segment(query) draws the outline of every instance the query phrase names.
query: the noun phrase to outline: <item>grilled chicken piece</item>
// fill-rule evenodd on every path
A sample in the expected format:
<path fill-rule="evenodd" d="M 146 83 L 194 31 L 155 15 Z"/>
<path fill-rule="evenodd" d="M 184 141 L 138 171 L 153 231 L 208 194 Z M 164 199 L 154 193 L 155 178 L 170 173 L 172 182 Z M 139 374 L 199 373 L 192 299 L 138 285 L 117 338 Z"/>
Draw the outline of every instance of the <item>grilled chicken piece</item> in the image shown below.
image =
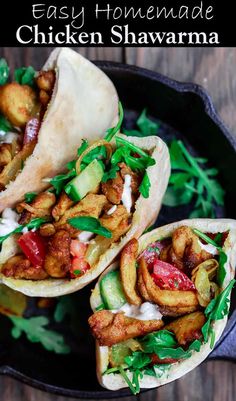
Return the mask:
<path fill-rule="evenodd" d="M 125 179 L 125 175 L 130 175 L 131 177 L 131 184 L 132 194 L 137 195 L 135 194 L 139 194 L 139 187 L 141 183 L 141 178 L 142 178 L 139 174 L 132 171 L 130 167 L 129 167 L 124 163 L 120 163 L 119 166 L 121 168 L 120 173 L 123 180 Z"/>
<path fill-rule="evenodd" d="M 3 266 L 1 272 L 7 277 L 13 277 L 16 279 L 42 280 L 48 277 L 48 275 L 44 269 L 40 266 L 33 266 L 31 265 L 29 260 L 23 255 L 18 255 L 11 257 Z"/>
<path fill-rule="evenodd" d="M 119 171 L 118 171 L 115 178 L 109 180 L 101 185 L 102 191 L 105 196 L 106 196 L 107 200 L 113 204 L 120 204 L 122 196 L 124 184 L 124 182 Z"/>
<path fill-rule="evenodd" d="M 66 276 L 71 266 L 70 251 L 71 238 L 69 233 L 64 230 L 60 230 L 54 234 L 50 239 L 48 244 L 48 248 L 45 259 L 44 268 L 49 276 L 59 278 L 67 277 Z"/>
<path fill-rule="evenodd" d="M 129 222 L 130 215 L 127 211 L 125 207 L 122 205 L 118 205 L 116 210 L 110 215 L 106 214 L 108 213 L 101 215 L 103 216 L 99 219 L 101 224 L 101 225 L 108 229 L 112 232 L 112 242 L 116 242 L 120 237 L 122 235 L 126 233 L 130 226 L 130 220 Z"/>
<path fill-rule="evenodd" d="M 63 225 L 67 224 L 67 220 L 74 217 L 83 216 L 89 216 L 93 217 L 98 218 L 103 208 L 107 202 L 107 198 L 103 195 L 89 194 L 74 206 L 65 211 L 64 215 L 61 217 L 59 221 L 55 223 L 55 228 L 59 228 L 63 227 Z"/>
<path fill-rule="evenodd" d="M 54 205 L 56 201 L 56 197 L 53 193 L 49 192 L 43 192 L 39 194 L 38 194 L 33 201 L 29 204 L 25 202 L 21 202 L 21 203 L 17 205 L 16 209 L 18 213 L 21 213 L 21 216 L 19 220 L 19 224 L 25 224 L 29 223 L 31 219 L 38 217 L 50 217 L 52 208 Z"/>
<path fill-rule="evenodd" d="M 126 316 L 120 312 L 115 314 L 110 311 L 106 310 L 103 310 L 96 312 L 89 318 L 88 322 L 94 336 L 98 341 L 100 346 L 111 346 L 118 343 L 122 342 L 134 337 L 142 336 L 154 331 L 158 330 L 162 328 L 163 324 L 162 320 L 140 320 L 132 318 Z"/>
<path fill-rule="evenodd" d="M 58 201 L 52 210 L 52 215 L 55 221 L 58 221 L 69 208 L 71 208 L 74 202 L 70 199 L 64 191 L 63 191 L 60 196 Z"/>

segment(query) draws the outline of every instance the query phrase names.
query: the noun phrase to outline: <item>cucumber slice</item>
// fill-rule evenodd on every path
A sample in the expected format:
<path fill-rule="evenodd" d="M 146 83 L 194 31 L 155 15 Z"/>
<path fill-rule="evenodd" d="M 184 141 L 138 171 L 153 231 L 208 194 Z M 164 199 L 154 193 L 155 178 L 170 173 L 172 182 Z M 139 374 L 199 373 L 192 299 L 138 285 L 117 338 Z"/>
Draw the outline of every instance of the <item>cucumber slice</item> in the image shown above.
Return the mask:
<path fill-rule="evenodd" d="M 94 190 L 101 181 L 104 173 L 104 169 L 102 163 L 95 159 L 77 176 L 70 181 L 65 187 L 65 191 L 70 198 L 74 201 L 78 201 L 85 197 L 88 193 Z"/>
<path fill-rule="evenodd" d="M 118 309 L 127 302 L 123 291 L 119 273 L 119 271 L 113 271 L 108 273 L 103 277 L 103 278 L 100 283 L 100 290 L 104 305 L 105 305 L 106 309 Z"/>

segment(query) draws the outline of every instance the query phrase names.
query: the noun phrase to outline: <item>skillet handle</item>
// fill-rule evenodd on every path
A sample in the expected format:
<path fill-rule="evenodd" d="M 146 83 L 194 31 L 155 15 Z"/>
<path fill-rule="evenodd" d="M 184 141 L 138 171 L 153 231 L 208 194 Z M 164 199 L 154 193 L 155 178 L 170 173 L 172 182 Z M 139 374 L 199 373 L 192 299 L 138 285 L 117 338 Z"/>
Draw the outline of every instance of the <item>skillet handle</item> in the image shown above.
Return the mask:
<path fill-rule="evenodd" d="M 208 360 L 218 359 L 222 359 L 236 361 L 236 310 L 231 316 L 231 317 L 221 338 L 216 345 L 212 353 L 209 355 Z"/>

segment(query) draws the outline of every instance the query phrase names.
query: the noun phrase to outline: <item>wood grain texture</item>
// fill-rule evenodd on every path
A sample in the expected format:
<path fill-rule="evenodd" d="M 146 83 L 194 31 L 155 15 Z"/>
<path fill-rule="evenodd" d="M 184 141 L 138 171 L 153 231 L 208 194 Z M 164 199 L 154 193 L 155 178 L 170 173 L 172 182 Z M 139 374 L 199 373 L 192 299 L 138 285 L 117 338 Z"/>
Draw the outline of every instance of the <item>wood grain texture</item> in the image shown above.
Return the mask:
<path fill-rule="evenodd" d="M 236 48 L 135 48 L 79 48 L 80 53 L 93 60 L 98 59 L 126 62 L 154 70 L 167 75 L 177 80 L 195 82 L 206 88 L 211 95 L 217 110 L 236 137 L 236 76 L 235 72 L 236 62 Z M 179 380 L 157 390 L 152 390 L 136 397 L 140 401 L 234 401 L 236 392 L 236 364 L 231 362 L 211 361 L 203 364 Z M 1 401 L 63 401 L 70 400 L 64 397 L 48 394 L 32 388 L 7 377 L 0 377 L 0 385 Z M 0 48 L 0 57 L 6 57 L 13 68 L 28 64 L 33 64 L 35 68 L 39 68 L 53 48 Z M 123 401 L 132 401 L 135 397 L 125 397 Z"/>

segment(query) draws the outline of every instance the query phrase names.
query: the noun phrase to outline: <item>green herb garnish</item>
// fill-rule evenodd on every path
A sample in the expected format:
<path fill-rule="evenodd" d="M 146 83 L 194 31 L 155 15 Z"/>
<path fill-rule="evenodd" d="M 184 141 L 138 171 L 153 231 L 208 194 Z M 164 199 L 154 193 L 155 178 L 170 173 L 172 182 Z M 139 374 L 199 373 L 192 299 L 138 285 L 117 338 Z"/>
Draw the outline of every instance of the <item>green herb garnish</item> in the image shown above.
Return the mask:
<path fill-rule="evenodd" d="M 82 143 L 80 147 L 78 148 L 77 153 L 78 156 L 81 156 L 83 153 L 88 147 L 89 146 L 88 143 L 87 139 L 85 140 L 86 139 L 82 139 Z"/>
<path fill-rule="evenodd" d="M 232 279 L 226 288 L 214 299 L 209 303 L 204 312 L 206 317 L 207 317 L 207 321 L 206 322 L 202 328 L 202 332 L 204 339 L 205 342 L 207 342 L 212 330 L 211 329 L 211 325 L 213 321 L 223 319 L 224 317 L 228 315 L 229 311 L 230 302 L 229 295 L 236 281 L 236 280 Z"/>
<path fill-rule="evenodd" d="M 62 335 L 52 330 L 45 328 L 49 323 L 48 317 L 43 316 L 39 316 L 35 317 L 27 318 L 12 316 L 8 316 L 11 321 L 14 325 L 11 332 L 12 336 L 17 340 L 23 332 L 29 340 L 34 343 L 41 343 L 44 348 L 49 351 L 52 351 L 58 354 L 66 354 L 70 352 L 70 347 L 65 343 Z"/>
<path fill-rule="evenodd" d="M 219 170 L 215 169 L 203 169 L 200 164 L 206 163 L 207 159 L 195 158 L 189 153 L 181 140 L 174 140 L 171 144 L 169 151 L 171 160 L 172 173 L 167 191 L 163 202 L 166 206 L 170 206 L 172 207 L 187 204 L 192 200 L 195 200 L 195 205 L 193 210 L 189 217 L 215 217 L 215 213 L 213 207 L 214 203 L 221 206 L 224 204 L 224 191 L 218 181 L 212 177 L 216 176 Z"/>
<path fill-rule="evenodd" d="M 149 193 L 151 185 L 150 179 L 149 178 L 147 172 L 145 172 L 145 173 L 140 186 L 139 187 L 139 191 L 142 195 L 144 198 L 148 198 L 149 197 Z"/>
<path fill-rule="evenodd" d="M 33 201 L 37 195 L 37 193 L 35 192 L 29 192 L 24 195 L 25 201 L 27 203 L 29 203 Z"/>
<path fill-rule="evenodd" d="M 110 142 L 113 137 L 120 129 L 123 121 L 124 115 L 123 107 L 121 102 L 119 100 L 119 119 L 115 127 L 111 128 L 110 128 L 106 131 L 104 139 L 109 142 Z"/>
<path fill-rule="evenodd" d="M 120 168 L 118 165 L 115 165 L 111 167 L 109 171 L 105 172 L 102 179 L 102 182 L 106 182 L 111 179 L 114 179 L 116 176 L 118 170 L 119 172 Z"/>
<path fill-rule="evenodd" d="M 0 244 L 2 244 L 6 239 L 12 235 L 17 233 L 21 233 L 24 228 L 28 228 L 30 230 L 34 229 L 38 229 L 41 225 L 47 221 L 47 219 L 45 218 L 34 218 L 36 219 L 32 219 L 29 223 L 25 225 L 21 225 L 11 232 L 5 235 L 0 237 Z"/>
<path fill-rule="evenodd" d="M 1 58 L 0 61 L 0 85 L 2 85 L 6 84 L 7 81 L 9 76 L 9 67 L 6 60 L 3 58 Z"/>
<path fill-rule="evenodd" d="M 72 178 L 76 176 L 76 172 L 75 169 L 72 169 L 72 170 L 65 174 L 61 174 L 54 177 L 50 180 L 50 184 L 55 188 L 55 194 L 58 195 L 59 195 L 68 181 Z"/>
<path fill-rule="evenodd" d="M 25 85 L 34 86 L 35 71 L 33 67 L 31 66 L 27 67 L 23 67 L 19 68 L 14 71 L 14 77 L 15 81 L 22 85 Z"/>
<path fill-rule="evenodd" d="M 81 275 L 82 273 L 82 271 L 78 269 L 75 269 L 73 272 L 74 275 Z"/>
<path fill-rule="evenodd" d="M 124 134 L 128 136 L 145 137 L 145 136 L 156 135 L 158 131 L 159 127 L 159 124 L 151 120 L 147 117 L 147 109 L 144 109 L 138 119 L 136 123 L 136 124 L 139 129 L 139 130 L 132 129 L 132 130 L 123 129 Z"/>
<path fill-rule="evenodd" d="M 88 216 L 78 216 L 80 217 L 76 217 L 69 219 L 68 218 L 68 223 L 77 229 L 83 231 L 88 231 L 103 236 L 107 238 L 112 238 L 112 234 L 110 230 L 109 230 L 103 226 L 101 224 L 98 219 Z"/>

